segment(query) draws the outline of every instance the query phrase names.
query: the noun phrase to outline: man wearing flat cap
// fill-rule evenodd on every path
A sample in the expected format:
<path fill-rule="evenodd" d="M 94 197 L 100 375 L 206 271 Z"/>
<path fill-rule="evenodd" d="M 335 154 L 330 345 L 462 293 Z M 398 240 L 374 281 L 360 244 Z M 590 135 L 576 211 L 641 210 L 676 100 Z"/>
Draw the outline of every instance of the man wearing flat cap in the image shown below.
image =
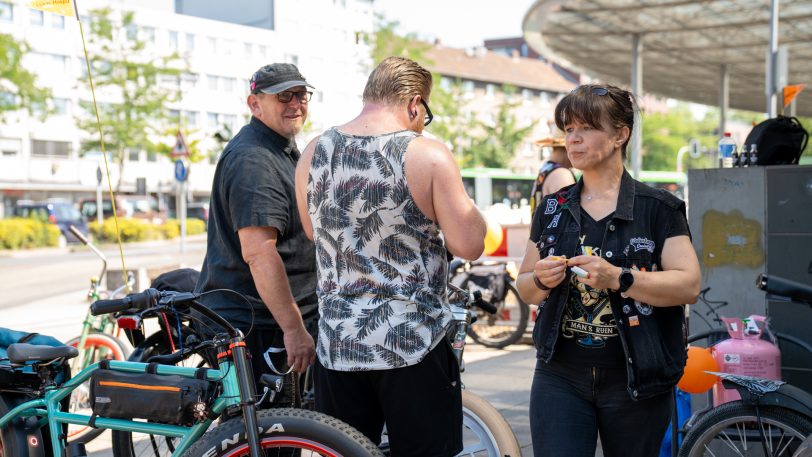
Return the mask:
<path fill-rule="evenodd" d="M 315 357 L 314 340 L 306 326 L 316 332 L 318 310 L 315 292 L 316 270 L 314 245 L 303 232 L 296 205 L 294 186 L 294 172 L 300 154 L 293 137 L 301 131 L 306 120 L 312 87 L 293 64 L 275 63 L 258 69 L 250 79 L 250 94 L 246 101 L 252 115 L 251 120 L 226 145 L 217 164 L 212 187 L 206 256 L 196 290 L 202 292 L 218 289 L 233 289 L 248 298 L 250 305 L 233 294 L 214 293 L 204 296 L 201 301 L 246 333 L 246 343 L 251 354 L 256 382 L 263 373 L 270 373 L 272 364 L 281 371 L 285 361 L 296 371 L 303 372 Z M 283 347 L 287 356 L 279 362 L 270 358 Z"/>

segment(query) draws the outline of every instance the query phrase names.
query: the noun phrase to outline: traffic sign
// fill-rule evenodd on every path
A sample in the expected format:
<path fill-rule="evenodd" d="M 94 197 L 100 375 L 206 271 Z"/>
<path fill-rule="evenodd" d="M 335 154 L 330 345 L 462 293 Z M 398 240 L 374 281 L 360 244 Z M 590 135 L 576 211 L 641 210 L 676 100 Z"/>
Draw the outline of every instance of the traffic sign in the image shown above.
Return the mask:
<path fill-rule="evenodd" d="M 183 182 L 187 180 L 189 171 L 188 167 L 183 159 L 179 159 L 175 161 L 174 175 L 175 173 L 175 179 L 180 182 Z"/>
<path fill-rule="evenodd" d="M 176 136 L 176 142 L 171 152 L 171 156 L 176 158 L 179 157 L 188 157 L 190 154 L 183 135 L 179 129 Z"/>

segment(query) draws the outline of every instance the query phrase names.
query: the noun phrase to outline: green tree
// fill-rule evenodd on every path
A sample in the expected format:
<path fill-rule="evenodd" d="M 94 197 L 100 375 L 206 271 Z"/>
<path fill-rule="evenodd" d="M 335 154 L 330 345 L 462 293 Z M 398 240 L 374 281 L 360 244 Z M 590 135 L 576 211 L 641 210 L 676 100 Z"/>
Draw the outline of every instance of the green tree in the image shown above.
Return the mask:
<path fill-rule="evenodd" d="M 139 39 L 133 12 L 113 13 L 109 8 L 91 11 L 92 18 L 89 35 L 88 56 L 92 66 L 93 83 L 97 92 L 110 94 L 111 103 L 98 103 L 105 148 L 119 168 L 119 181 L 116 188 L 120 187 L 125 156 L 131 150 L 143 150 L 154 153 L 166 152 L 166 126 L 172 121 L 166 104 L 179 100 L 179 84 L 168 87 L 167 82 L 176 81 L 186 66 L 176 52 L 155 58 L 147 55 L 146 42 Z M 84 102 L 85 114 L 78 122 L 79 127 L 88 134 L 89 139 L 82 144 L 83 152 L 101 150 L 95 114 L 91 102 Z M 89 90 L 91 81 L 86 79 L 82 81 Z M 173 135 L 170 144 L 175 145 Z"/>
<path fill-rule="evenodd" d="M 643 115 L 642 146 L 642 169 L 647 170 L 671 171 L 676 170 L 677 153 L 683 146 L 687 146 L 693 138 L 698 140 L 701 146 L 710 151 L 715 151 L 717 138 L 713 131 L 717 126 L 718 122 L 713 119 L 713 113 L 709 111 L 703 120 L 697 121 L 686 104 L 680 104 L 665 113 L 649 113 Z M 712 166 L 712 156 L 704 156 L 698 159 L 689 159 L 686 155 L 683 159 L 683 169 L 694 168 L 706 168 Z"/>
<path fill-rule="evenodd" d="M 46 88 L 38 87 L 36 83 L 36 75 L 23 67 L 22 62 L 23 56 L 31 50 L 26 43 L 15 39 L 12 35 L 0 33 L 0 120 L 4 120 L 7 113 L 24 109 L 31 114 L 40 114 L 43 119 L 48 111 L 42 109 L 50 97 L 51 91 Z"/>
<path fill-rule="evenodd" d="M 473 127 L 469 132 L 478 132 L 473 134 L 473 140 L 469 149 L 465 153 L 463 163 L 465 167 L 480 166 L 498 168 L 506 168 L 521 143 L 533 129 L 535 122 L 521 128 L 513 112 L 520 102 L 511 100 L 517 89 L 511 86 L 503 85 L 502 92 L 504 99 L 500 105 L 494 122 L 475 121 Z"/>
<path fill-rule="evenodd" d="M 419 40 L 415 33 L 409 33 L 405 35 L 400 35 L 395 31 L 399 25 L 399 21 L 389 21 L 381 15 L 377 14 L 374 28 L 374 32 L 365 36 L 365 41 L 371 48 L 372 67 L 376 66 L 384 59 L 391 56 L 396 56 L 405 57 L 420 62 L 425 61 L 425 53 L 432 47 L 429 43 Z"/>

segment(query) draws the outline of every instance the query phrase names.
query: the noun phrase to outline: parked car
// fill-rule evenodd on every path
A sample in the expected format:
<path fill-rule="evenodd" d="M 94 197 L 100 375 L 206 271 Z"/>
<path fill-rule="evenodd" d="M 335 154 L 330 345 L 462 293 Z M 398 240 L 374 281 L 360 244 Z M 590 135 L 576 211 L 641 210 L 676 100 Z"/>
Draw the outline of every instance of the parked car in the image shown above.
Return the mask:
<path fill-rule="evenodd" d="M 196 218 L 202 220 L 207 224 L 209 212 L 209 202 L 193 202 L 188 204 L 187 205 L 187 218 Z"/>
<path fill-rule="evenodd" d="M 207 226 L 209 211 L 209 202 L 191 202 L 187 204 L 186 212 L 188 220 L 190 218 L 195 218 L 204 221 Z M 178 214 L 176 210 L 170 210 L 170 218 L 180 219 Z"/>
<path fill-rule="evenodd" d="M 116 212 L 118 217 L 127 217 L 144 220 L 154 223 L 163 223 L 166 219 L 166 213 L 159 210 L 157 199 L 151 196 L 116 195 L 115 198 Z M 97 214 L 97 202 L 96 198 L 86 198 L 79 201 L 79 207 L 82 214 L 89 220 L 96 220 Z M 104 218 L 112 217 L 113 213 L 112 205 L 108 196 L 102 199 L 103 208 L 102 213 Z"/>
<path fill-rule="evenodd" d="M 45 221 L 48 221 L 58 226 L 65 242 L 70 243 L 78 243 L 79 241 L 69 230 L 70 225 L 74 225 L 80 232 L 87 236 L 89 232 L 86 219 L 77 209 L 74 204 L 67 202 L 41 202 L 19 201 L 15 207 L 13 216 L 25 218 L 34 218 Z"/>

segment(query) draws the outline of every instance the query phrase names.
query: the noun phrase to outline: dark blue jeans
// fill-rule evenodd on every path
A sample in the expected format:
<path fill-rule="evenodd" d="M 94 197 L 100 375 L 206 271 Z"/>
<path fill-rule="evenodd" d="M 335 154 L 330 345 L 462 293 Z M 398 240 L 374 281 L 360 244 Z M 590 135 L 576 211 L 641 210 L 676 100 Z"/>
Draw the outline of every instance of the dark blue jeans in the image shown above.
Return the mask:
<path fill-rule="evenodd" d="M 538 359 L 531 390 L 530 409 L 530 423 L 534 457 L 594 457 L 599 432 L 604 457 L 657 457 L 672 409 L 672 395 L 668 393 L 640 401 L 633 401 L 626 389 L 627 377 L 625 368 L 601 368 L 566 364 L 554 361 L 548 364 Z"/>

